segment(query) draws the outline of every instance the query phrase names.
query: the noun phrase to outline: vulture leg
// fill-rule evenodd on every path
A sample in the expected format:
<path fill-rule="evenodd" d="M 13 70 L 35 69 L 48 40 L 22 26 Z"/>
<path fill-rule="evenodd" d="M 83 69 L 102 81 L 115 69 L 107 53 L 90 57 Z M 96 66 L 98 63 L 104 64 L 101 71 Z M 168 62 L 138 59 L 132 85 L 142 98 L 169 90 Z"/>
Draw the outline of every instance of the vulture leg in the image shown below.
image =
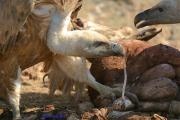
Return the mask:
<path fill-rule="evenodd" d="M 68 77 L 74 80 L 78 80 L 80 82 L 87 84 L 89 86 L 90 86 L 96 90 L 103 96 L 115 96 L 115 92 L 114 89 L 104 85 L 96 81 L 94 77 L 91 74 L 88 68 L 85 63 L 82 62 L 82 58 L 78 57 L 62 56 L 56 56 L 55 59 L 62 71 L 66 73 Z"/>
<path fill-rule="evenodd" d="M 20 95 L 21 83 L 20 78 L 21 70 L 18 64 L 17 59 L 16 57 L 12 57 L 11 59 L 7 59 L 3 60 L 1 59 L 0 67 L 1 65 L 0 72 L 0 98 L 2 98 L 8 104 L 9 104 L 12 109 L 13 113 L 13 120 L 16 120 L 20 118 L 20 108 L 19 110 Z"/>
<path fill-rule="evenodd" d="M 13 120 L 16 120 L 21 118 L 20 113 L 20 107 L 19 109 L 20 101 L 20 96 L 21 82 L 20 77 L 21 73 L 21 69 L 19 68 L 18 67 L 17 75 L 16 77 L 18 78 L 14 79 L 13 78 L 12 84 L 14 88 L 15 89 L 10 90 L 9 95 L 9 104 L 11 105 L 13 113 Z"/>
<path fill-rule="evenodd" d="M 85 83 L 87 85 L 91 87 L 100 93 L 101 97 L 108 97 L 115 98 L 117 96 L 121 96 L 122 92 L 121 89 L 117 88 L 112 88 L 108 86 L 102 84 L 96 81 L 96 80 L 92 74 L 90 73 L 89 69 L 86 64 L 82 62 L 82 58 L 78 57 L 62 56 L 55 56 L 55 58 L 54 58 L 58 65 L 61 70 L 65 73 L 66 73 L 67 77 L 71 78 L 73 80 L 78 80 L 77 82 Z M 134 101 L 139 101 L 135 98 L 134 97 L 134 95 L 128 92 L 126 92 L 125 95 L 131 98 L 133 98 L 136 100 Z M 139 102 L 135 102 L 137 103 Z"/>

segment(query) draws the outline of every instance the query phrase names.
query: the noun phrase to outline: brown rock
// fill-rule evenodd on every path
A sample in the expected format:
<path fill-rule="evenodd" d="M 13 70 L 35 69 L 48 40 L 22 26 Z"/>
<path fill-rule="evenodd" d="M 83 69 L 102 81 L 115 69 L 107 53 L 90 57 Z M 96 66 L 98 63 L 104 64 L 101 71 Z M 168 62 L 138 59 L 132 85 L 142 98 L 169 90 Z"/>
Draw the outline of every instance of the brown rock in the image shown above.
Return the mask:
<path fill-rule="evenodd" d="M 180 85 L 180 66 L 176 66 L 178 67 L 175 67 L 176 76 L 176 80 L 175 78 L 177 84 Z"/>
<path fill-rule="evenodd" d="M 166 120 L 168 119 L 159 115 L 155 114 L 152 116 L 147 115 L 143 114 L 145 115 L 141 114 L 140 115 L 136 114 L 138 115 L 134 115 L 127 117 L 129 118 L 123 119 L 118 119 L 121 120 Z"/>
<path fill-rule="evenodd" d="M 138 111 L 141 112 L 169 112 L 169 110 L 170 102 L 141 102 L 138 108 Z"/>
<path fill-rule="evenodd" d="M 108 117 L 109 120 L 118 120 L 123 117 L 125 116 L 129 116 L 127 115 L 134 113 L 132 112 L 121 112 L 117 111 L 113 111 L 109 113 L 107 117 Z"/>
<path fill-rule="evenodd" d="M 112 57 L 97 58 L 93 59 L 89 59 L 92 64 L 91 68 L 91 72 L 98 82 L 99 82 L 106 85 L 112 86 L 117 83 L 117 84 L 122 83 L 123 83 L 124 78 L 124 74 L 123 70 L 124 66 L 124 58 L 120 57 L 110 56 Z M 128 40 L 124 41 L 120 40 L 118 42 L 123 45 L 126 51 L 127 57 L 127 61 L 129 61 L 140 53 L 145 49 L 151 46 L 146 42 L 135 40 Z M 92 101 L 95 103 L 96 99 L 99 94 L 94 90 L 92 88 L 88 88 L 88 91 Z M 99 106 L 99 103 L 98 104 Z"/>
<path fill-rule="evenodd" d="M 146 86 L 143 82 L 142 86 L 144 90 L 147 87 L 148 90 L 142 94 L 142 88 L 139 83 L 139 79 L 143 73 L 147 71 L 153 67 L 162 64 L 167 64 L 174 66 L 172 67 L 176 67 L 180 66 L 180 51 L 172 47 L 160 44 L 158 45 L 152 46 L 145 42 L 135 40 L 131 40 L 123 41 L 120 40 L 119 43 L 121 43 L 124 47 L 126 51 L 127 55 L 127 65 L 128 83 L 132 89 L 132 84 L 139 84 L 138 86 L 136 85 L 134 89 L 130 90 L 135 93 L 141 92 L 139 94 L 142 99 L 147 98 L 151 100 L 156 100 L 160 98 L 169 98 L 170 96 L 171 100 L 175 95 L 176 97 L 177 89 L 177 85 L 170 80 L 164 80 L 167 82 L 161 82 L 153 80 L 154 84 L 151 80 Z M 124 78 L 123 71 L 123 66 L 124 58 L 120 57 L 106 57 L 102 58 L 90 59 L 92 63 L 91 72 L 98 82 L 99 82 L 106 85 L 113 86 L 114 84 L 118 84 L 123 82 Z M 94 90 L 92 88 L 88 88 L 88 90 L 91 100 L 95 103 L 96 103 L 96 99 L 99 94 Z M 166 74 L 167 70 L 165 70 L 166 72 L 160 75 L 166 78 Z M 167 76 L 171 78 L 174 77 L 173 72 L 171 73 L 173 74 Z M 155 89 L 159 86 L 163 88 L 161 88 Z M 152 94 L 148 92 L 153 91 Z M 158 86 L 155 86 L 157 82 Z M 147 85 L 151 84 L 151 86 L 147 86 Z M 153 92 L 156 95 L 152 95 Z M 173 71 L 172 68 L 168 67 L 172 70 Z M 160 94 L 158 96 L 158 93 L 162 93 Z M 147 76 L 151 76 L 153 75 L 149 75 Z"/>
<path fill-rule="evenodd" d="M 121 112 L 113 111 L 109 113 L 108 116 L 109 120 L 166 120 L 168 119 L 159 115 L 155 114 L 153 116 L 146 114 L 141 113 L 129 112 Z"/>
<path fill-rule="evenodd" d="M 178 101 L 172 101 L 170 105 L 169 111 L 172 113 L 177 114 L 175 115 L 179 115 L 180 113 L 180 102 Z"/>
<path fill-rule="evenodd" d="M 175 69 L 176 71 L 176 75 L 179 79 L 180 77 L 180 67 L 176 67 Z"/>
<path fill-rule="evenodd" d="M 154 66 L 161 64 L 167 63 L 173 66 L 180 66 L 180 51 L 172 47 L 160 44 L 158 45 L 152 46 L 148 48 L 147 48 L 142 52 L 136 56 L 131 59 L 128 63 L 128 80 L 129 82 L 133 82 L 137 80 L 135 79 L 140 76 L 146 71 L 153 67 Z"/>
<path fill-rule="evenodd" d="M 173 114 L 178 115 L 180 114 L 180 102 L 178 101 L 173 101 L 169 102 L 141 102 L 138 108 L 138 111 L 141 112 L 162 112 L 169 113 Z"/>
<path fill-rule="evenodd" d="M 144 73 L 143 74 L 140 78 L 141 83 L 143 80 L 144 82 L 155 79 L 162 77 L 171 78 L 169 79 L 174 79 L 175 77 L 175 71 L 173 67 L 171 65 L 167 64 L 162 64 L 158 65 L 150 69 Z"/>
<path fill-rule="evenodd" d="M 135 115 L 131 115 L 124 117 L 123 117 L 117 120 L 153 120 L 151 116 L 143 114 L 137 115 L 139 114 L 133 114 Z"/>
<path fill-rule="evenodd" d="M 163 78 L 159 78 L 157 79 L 151 80 L 145 83 L 140 83 L 132 87 L 131 91 L 137 95 L 139 99 L 143 100 L 154 101 L 154 100 L 156 101 L 160 100 L 158 101 L 165 99 L 171 99 L 171 100 L 175 98 L 178 92 L 178 87 L 176 83 L 175 83 L 171 80 L 167 78 L 161 77 Z"/>

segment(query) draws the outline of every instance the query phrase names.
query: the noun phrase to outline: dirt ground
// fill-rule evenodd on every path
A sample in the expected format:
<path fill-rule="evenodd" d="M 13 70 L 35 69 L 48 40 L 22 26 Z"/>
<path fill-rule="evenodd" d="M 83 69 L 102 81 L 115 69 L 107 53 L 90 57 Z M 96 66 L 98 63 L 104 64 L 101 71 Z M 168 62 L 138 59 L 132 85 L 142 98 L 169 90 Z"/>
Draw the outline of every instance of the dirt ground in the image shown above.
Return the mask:
<path fill-rule="evenodd" d="M 78 107 L 79 104 L 75 102 L 74 97 L 60 96 L 61 92 L 57 92 L 55 97 L 51 98 L 48 95 L 48 88 L 43 85 L 42 79 L 44 74 L 42 71 L 42 63 L 41 63 L 23 72 L 22 79 L 23 82 L 21 94 L 21 112 L 23 120 L 40 120 L 46 118 L 50 114 L 56 114 L 60 115 L 59 120 L 65 120 L 69 115 L 75 114 L 76 118 L 82 118 Z M 120 28 L 124 26 L 129 26 L 135 29 L 133 23 L 133 19 L 136 14 L 146 8 L 149 7 L 160 0 L 85 0 L 83 8 L 80 13 L 80 17 L 84 19 L 112 27 L 113 28 Z M 176 41 L 180 39 L 180 34 L 177 33 L 180 31 L 180 25 L 172 25 L 170 26 L 163 26 L 163 32 L 154 39 L 149 42 L 153 44 L 162 43 L 167 44 L 175 47 L 180 49 L 180 44 Z M 0 108 L 0 120 L 11 120 L 11 113 L 8 111 L 4 111 Z M 82 101 L 90 101 L 86 93 L 82 98 Z M 46 120 L 58 120 L 58 116 L 57 118 L 51 119 Z M 71 120 L 77 120 L 73 117 L 68 119 Z M 150 118 L 146 120 L 151 120 Z"/>

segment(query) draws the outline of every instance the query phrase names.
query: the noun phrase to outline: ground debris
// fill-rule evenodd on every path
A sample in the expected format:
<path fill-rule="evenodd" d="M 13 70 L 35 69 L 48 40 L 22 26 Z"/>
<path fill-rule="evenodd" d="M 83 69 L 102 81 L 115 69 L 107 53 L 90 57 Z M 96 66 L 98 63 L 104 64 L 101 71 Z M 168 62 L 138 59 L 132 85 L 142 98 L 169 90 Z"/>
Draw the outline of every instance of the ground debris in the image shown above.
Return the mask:
<path fill-rule="evenodd" d="M 82 120 L 109 120 L 107 119 L 108 109 L 106 108 L 103 108 L 99 109 L 93 109 L 89 112 L 85 112 L 82 116 Z"/>

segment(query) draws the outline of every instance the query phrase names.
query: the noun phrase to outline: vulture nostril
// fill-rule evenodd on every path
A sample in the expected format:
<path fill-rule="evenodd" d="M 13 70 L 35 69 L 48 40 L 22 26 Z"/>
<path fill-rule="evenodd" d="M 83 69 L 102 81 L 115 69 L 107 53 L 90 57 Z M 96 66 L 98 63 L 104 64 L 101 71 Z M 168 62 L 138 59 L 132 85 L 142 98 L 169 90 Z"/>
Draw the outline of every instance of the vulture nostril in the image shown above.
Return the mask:
<path fill-rule="evenodd" d="M 159 12 L 163 12 L 165 10 L 162 8 L 158 8 Z"/>
<path fill-rule="evenodd" d="M 112 48 L 116 48 L 117 45 L 115 44 L 113 44 Z"/>

